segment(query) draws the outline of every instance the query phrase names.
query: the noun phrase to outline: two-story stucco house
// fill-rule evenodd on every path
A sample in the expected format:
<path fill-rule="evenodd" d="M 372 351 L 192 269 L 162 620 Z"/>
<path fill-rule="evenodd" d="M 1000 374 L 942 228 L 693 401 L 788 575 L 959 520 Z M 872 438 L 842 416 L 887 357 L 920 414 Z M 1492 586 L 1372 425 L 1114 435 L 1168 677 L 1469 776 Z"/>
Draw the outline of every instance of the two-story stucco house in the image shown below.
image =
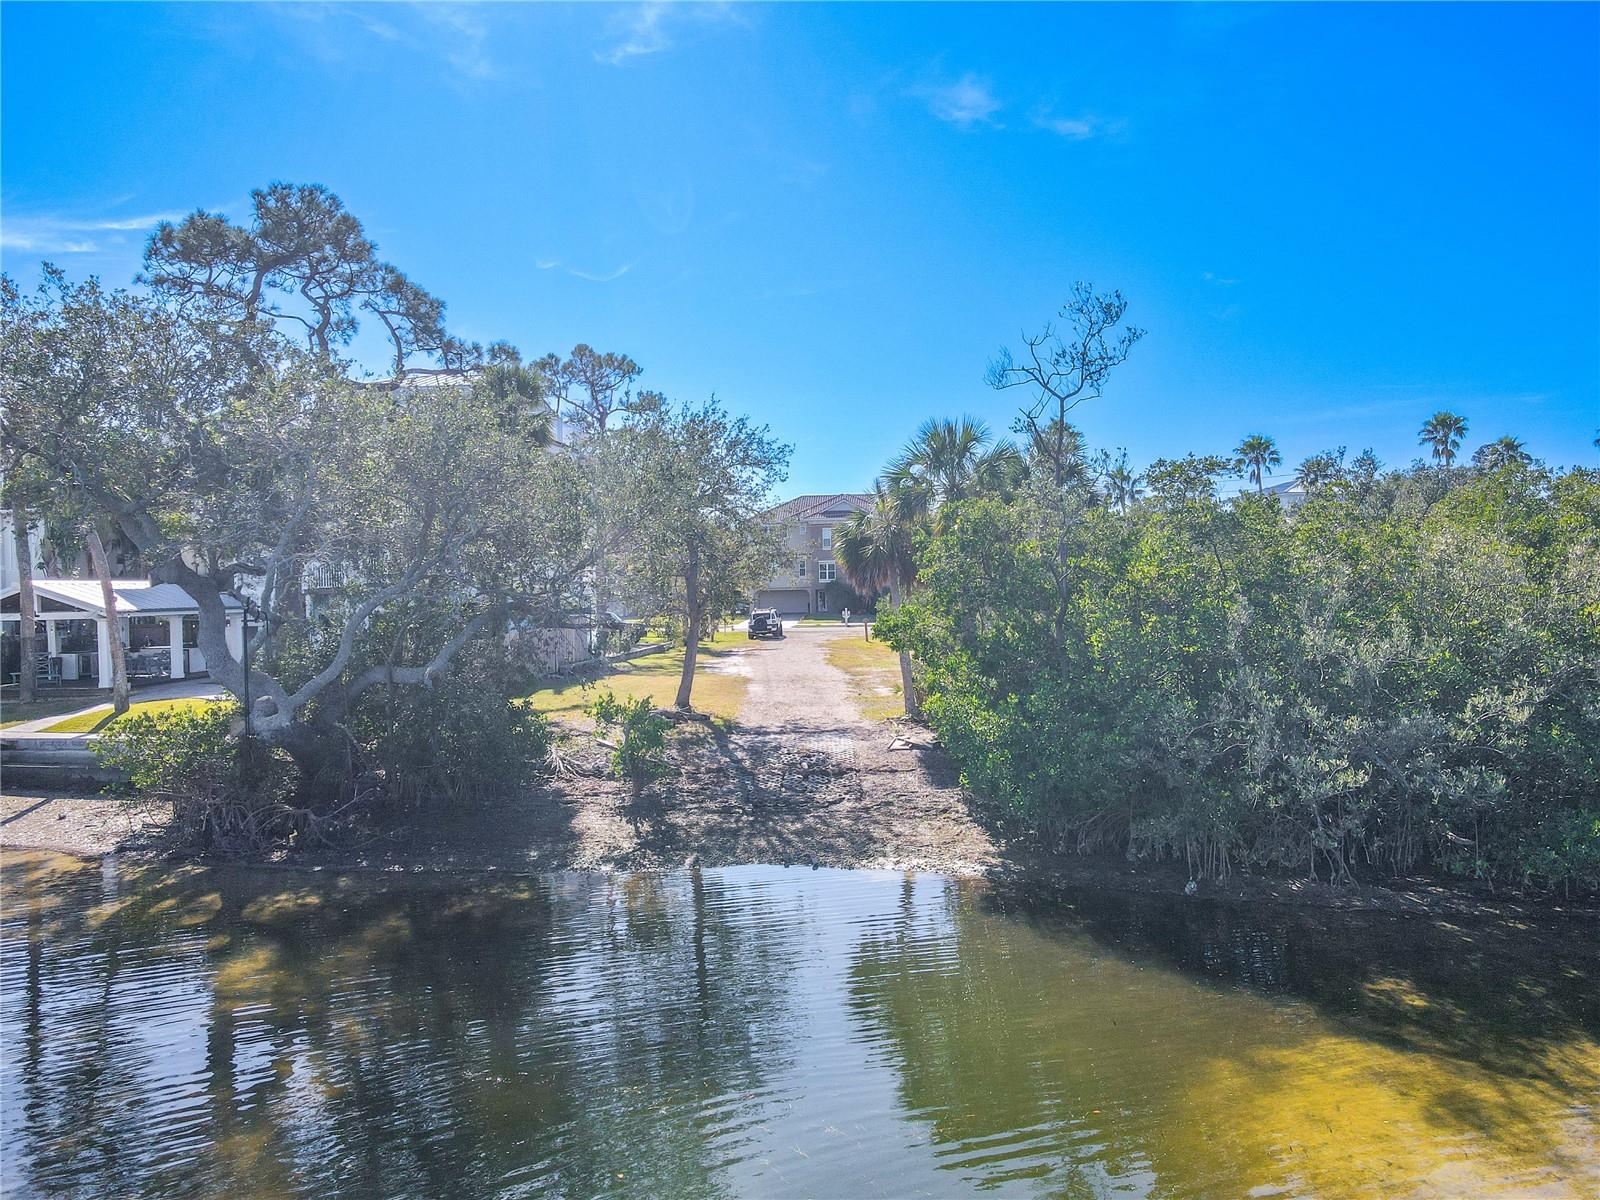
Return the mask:
<path fill-rule="evenodd" d="M 766 522 L 782 531 L 789 554 L 772 578 L 756 591 L 753 602 L 756 608 L 772 608 L 787 616 L 838 612 L 848 588 L 842 579 L 833 556 L 833 528 L 856 512 L 871 508 L 871 494 L 802 495 L 774 507 L 766 516 Z"/>

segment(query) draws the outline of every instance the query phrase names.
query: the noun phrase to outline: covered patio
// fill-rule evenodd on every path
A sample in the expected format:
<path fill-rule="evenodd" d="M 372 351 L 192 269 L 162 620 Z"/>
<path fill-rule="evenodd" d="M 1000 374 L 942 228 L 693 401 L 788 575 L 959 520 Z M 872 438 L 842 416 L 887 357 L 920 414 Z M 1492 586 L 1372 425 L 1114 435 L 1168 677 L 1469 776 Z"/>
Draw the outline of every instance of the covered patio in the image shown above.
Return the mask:
<path fill-rule="evenodd" d="M 181 679 L 208 671 L 197 643 L 199 607 L 182 587 L 169 583 L 153 584 L 147 579 L 114 580 L 112 586 L 115 598 L 114 613 L 106 613 L 98 580 L 35 578 L 36 621 L 44 627 L 43 647 L 33 667 L 40 685 L 111 688 L 110 639 L 114 631 L 124 647 L 130 681 L 144 683 Z M 0 632 L 14 645 L 20 633 L 19 587 L 14 584 L 0 592 Z M 228 614 L 226 641 L 231 655 L 243 656 L 243 605 L 232 595 L 223 597 Z M 4 683 L 12 684 L 27 665 L 16 661 L 16 652 L 7 647 Z"/>

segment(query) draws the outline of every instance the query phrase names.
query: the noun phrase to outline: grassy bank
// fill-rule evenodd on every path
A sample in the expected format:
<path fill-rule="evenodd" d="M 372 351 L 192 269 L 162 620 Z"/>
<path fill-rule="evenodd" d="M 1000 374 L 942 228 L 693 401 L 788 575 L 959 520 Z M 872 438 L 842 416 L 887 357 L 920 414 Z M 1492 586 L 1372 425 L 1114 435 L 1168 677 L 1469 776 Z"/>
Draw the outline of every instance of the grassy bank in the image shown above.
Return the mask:
<path fill-rule="evenodd" d="M 660 708 L 672 706 L 685 658 L 682 646 L 613 665 L 603 672 L 550 680 L 523 699 L 537 711 L 567 722 L 587 721 L 582 710 L 600 693 L 608 689 L 620 698 L 633 699 L 644 697 Z M 700 647 L 692 700 L 695 710 L 726 721 L 736 720 L 745 695 L 746 682 L 743 676 L 719 670 L 734 645 L 747 640 L 743 632 L 720 631 Z"/>
<path fill-rule="evenodd" d="M 110 704 L 92 708 L 47 727 L 43 732 L 66 734 L 102 732 L 113 725 L 132 717 L 178 711 L 199 709 L 219 701 L 205 698 L 191 697 L 134 703 L 122 717 L 115 716 Z"/>
<path fill-rule="evenodd" d="M 880 641 L 866 641 L 863 636 L 830 639 L 824 649 L 830 664 L 846 673 L 850 678 L 853 695 L 865 719 L 881 721 L 904 714 L 897 653 Z"/>

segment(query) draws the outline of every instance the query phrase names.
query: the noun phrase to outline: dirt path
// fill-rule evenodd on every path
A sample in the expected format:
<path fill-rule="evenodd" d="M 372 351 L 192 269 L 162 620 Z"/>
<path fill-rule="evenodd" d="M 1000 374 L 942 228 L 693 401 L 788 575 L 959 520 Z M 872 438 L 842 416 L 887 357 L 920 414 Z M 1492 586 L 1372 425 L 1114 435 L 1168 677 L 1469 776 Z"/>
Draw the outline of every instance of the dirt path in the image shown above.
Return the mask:
<path fill-rule="evenodd" d="M 784 640 L 742 644 L 711 668 L 745 675 L 748 690 L 736 728 L 685 724 L 674 742 L 672 776 L 641 791 L 602 775 L 600 755 L 578 734 L 571 749 L 586 774 L 562 777 L 538 795 L 507 802 L 465 821 L 432 821 L 369 851 L 368 861 L 458 866 L 628 868 L 756 863 L 984 872 L 1000 861 L 997 846 L 971 814 L 952 771 L 935 749 L 889 749 L 897 740 L 894 726 L 861 718 L 848 676 L 828 662 L 824 648 L 832 637 L 860 636 L 859 629 L 793 628 Z"/>
<path fill-rule="evenodd" d="M 868 722 L 861 717 L 849 676 L 829 663 L 824 648 L 833 638 L 860 637 L 858 629 L 794 628 L 782 642 L 760 642 L 733 661 L 748 669 L 749 688 L 737 732 L 711 734 L 699 748 L 694 774 L 717 780 L 724 805 L 736 803 L 739 820 L 703 827 L 706 835 L 735 834 L 742 861 L 793 861 L 826 865 L 905 867 L 961 872 L 983 871 L 997 862 L 996 845 L 973 818 L 950 765 L 936 750 L 916 746 L 929 740 L 920 730 L 907 739 L 892 724 Z"/>

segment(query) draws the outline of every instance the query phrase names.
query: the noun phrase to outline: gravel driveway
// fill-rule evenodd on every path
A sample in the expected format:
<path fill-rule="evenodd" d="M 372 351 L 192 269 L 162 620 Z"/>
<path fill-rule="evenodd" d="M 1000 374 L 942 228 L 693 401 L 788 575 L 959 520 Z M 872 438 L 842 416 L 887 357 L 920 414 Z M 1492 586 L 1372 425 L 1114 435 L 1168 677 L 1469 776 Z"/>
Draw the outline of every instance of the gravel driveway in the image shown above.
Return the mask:
<path fill-rule="evenodd" d="M 581 734 L 569 748 L 586 773 L 563 776 L 538 794 L 475 811 L 464 819 L 424 822 L 367 854 L 372 865 L 623 868 L 754 863 L 930 870 L 959 874 L 984 873 L 999 863 L 998 845 L 974 817 L 949 765 L 923 730 L 869 722 L 860 716 L 848 676 L 828 662 L 824 649 L 831 638 L 862 636 L 858 627 L 798 627 L 783 640 L 743 642 L 711 668 L 745 675 L 749 691 L 735 727 L 685 723 L 674 742 L 674 775 L 641 791 L 603 775 L 601 753 Z"/>

